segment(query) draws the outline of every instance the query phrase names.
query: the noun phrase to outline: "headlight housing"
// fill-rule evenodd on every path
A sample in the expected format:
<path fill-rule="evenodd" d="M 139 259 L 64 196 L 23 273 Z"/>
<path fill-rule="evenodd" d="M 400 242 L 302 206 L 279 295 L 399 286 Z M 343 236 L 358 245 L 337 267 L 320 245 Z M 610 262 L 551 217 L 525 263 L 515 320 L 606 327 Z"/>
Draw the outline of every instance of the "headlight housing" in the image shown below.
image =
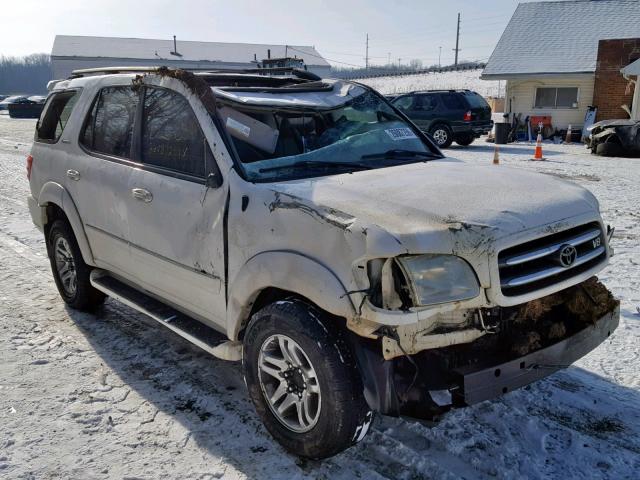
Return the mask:
<path fill-rule="evenodd" d="M 409 281 L 409 286 L 416 306 L 424 306 L 470 299 L 479 295 L 480 287 L 474 272 L 467 262 L 461 258 L 453 255 L 442 255 L 426 254 L 413 256 L 398 257 L 397 260 Z"/>

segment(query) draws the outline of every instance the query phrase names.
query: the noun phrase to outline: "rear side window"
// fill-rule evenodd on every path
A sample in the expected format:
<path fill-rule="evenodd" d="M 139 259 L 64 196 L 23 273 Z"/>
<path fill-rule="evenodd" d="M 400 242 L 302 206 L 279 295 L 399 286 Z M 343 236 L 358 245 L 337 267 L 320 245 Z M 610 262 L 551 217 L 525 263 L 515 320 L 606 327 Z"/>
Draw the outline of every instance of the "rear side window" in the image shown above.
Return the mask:
<path fill-rule="evenodd" d="M 487 102 L 485 101 L 483 97 L 478 94 L 474 92 L 469 92 L 464 95 L 471 108 L 487 108 L 488 106 Z"/>
<path fill-rule="evenodd" d="M 462 110 L 467 108 L 464 102 L 459 94 L 455 93 L 447 93 L 442 95 L 442 100 L 445 107 L 449 110 Z"/>
<path fill-rule="evenodd" d="M 86 121 L 81 138 L 81 144 L 93 151 L 124 158 L 131 158 L 131 150 L 133 135 L 133 129 L 138 100 L 138 94 L 130 87 L 108 87 L 101 90 Z"/>
<path fill-rule="evenodd" d="M 80 95 L 80 90 L 75 90 L 71 91 L 66 91 L 53 94 L 49 99 L 42 115 L 36 127 L 36 140 L 51 143 L 57 142 L 64 130 L 73 109 Z"/>
<path fill-rule="evenodd" d="M 204 177 L 205 171 L 205 160 L 206 142 L 196 117 L 186 99 L 178 93 L 168 90 L 156 88 L 145 88 L 141 146 L 141 159 L 143 163 L 198 177 Z"/>

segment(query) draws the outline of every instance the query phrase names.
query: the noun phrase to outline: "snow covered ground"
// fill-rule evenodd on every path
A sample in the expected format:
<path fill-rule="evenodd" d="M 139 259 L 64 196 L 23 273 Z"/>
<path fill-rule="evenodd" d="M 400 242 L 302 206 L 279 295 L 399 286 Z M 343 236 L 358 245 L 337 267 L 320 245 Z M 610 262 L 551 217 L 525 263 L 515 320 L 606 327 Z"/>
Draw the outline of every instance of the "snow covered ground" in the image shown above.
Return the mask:
<path fill-rule="evenodd" d="M 471 70 L 396 76 L 388 76 L 355 80 L 370 86 L 385 95 L 399 94 L 417 90 L 440 89 L 469 89 L 477 92 L 484 97 L 498 97 L 504 95 L 505 82 L 480 80 L 482 69 Z"/>
<path fill-rule="evenodd" d="M 640 304 L 640 160 L 591 157 L 582 146 L 545 146 L 546 162 L 529 162 L 534 147 L 522 144 L 502 147 L 503 165 L 540 171 L 575 181 L 591 189 L 599 197 L 605 220 L 616 226 L 615 257 L 601 277 L 622 301 L 621 325 L 609 340 L 575 365 L 529 387 L 467 409 L 452 412 L 434 428 L 410 420 L 377 418 L 370 434 L 360 445 L 324 462 L 302 461 L 288 454 L 272 441 L 253 411 L 237 365 L 212 358 L 128 308 L 110 299 L 95 316 L 68 310 L 58 296 L 50 272 L 41 235 L 32 225 L 24 202 L 28 191 L 24 165 L 35 121 L 0 118 L 0 478 L 149 479 L 211 479 L 216 478 L 323 479 L 517 478 L 637 478 L 640 470 L 640 315 L 635 311 Z M 446 153 L 459 160 L 475 163 L 491 163 L 492 146 L 479 141 L 468 148 L 450 148 Z"/>

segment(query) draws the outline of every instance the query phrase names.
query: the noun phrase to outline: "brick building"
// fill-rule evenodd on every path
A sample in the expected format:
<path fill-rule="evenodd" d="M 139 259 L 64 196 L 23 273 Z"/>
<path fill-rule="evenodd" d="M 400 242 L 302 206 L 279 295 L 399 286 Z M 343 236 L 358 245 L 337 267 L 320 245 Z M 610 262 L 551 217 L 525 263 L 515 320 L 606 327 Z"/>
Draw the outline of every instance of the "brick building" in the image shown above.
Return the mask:
<path fill-rule="evenodd" d="M 633 90 L 629 93 L 625 91 L 627 83 L 620 71 L 638 57 L 640 41 L 640 0 L 571 0 L 522 3 L 518 6 L 490 58 L 481 78 L 489 80 L 506 80 L 505 111 L 514 115 L 551 117 L 552 126 L 560 130 L 571 124 L 574 128 L 582 126 L 589 106 L 597 106 L 599 119 L 629 117 L 619 105 L 631 105 Z"/>
<path fill-rule="evenodd" d="M 600 40 L 598 46 L 598 52 L 595 77 L 593 103 L 598 106 L 597 121 L 602 120 L 620 118 L 625 118 L 627 114 L 620 106 L 627 105 L 629 109 L 633 108 L 634 87 L 623 77 L 621 70 L 640 58 L 640 37 L 632 39 L 620 39 Z"/>

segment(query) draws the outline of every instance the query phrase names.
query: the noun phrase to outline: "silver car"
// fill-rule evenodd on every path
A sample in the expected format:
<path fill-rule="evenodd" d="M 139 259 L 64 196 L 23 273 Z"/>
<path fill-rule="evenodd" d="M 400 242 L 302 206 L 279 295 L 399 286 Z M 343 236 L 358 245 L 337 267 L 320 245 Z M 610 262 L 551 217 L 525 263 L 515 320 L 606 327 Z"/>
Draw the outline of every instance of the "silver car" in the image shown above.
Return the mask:
<path fill-rule="evenodd" d="M 242 362 L 248 392 L 267 429 L 289 452 L 318 459 L 335 454 L 365 438 L 375 413 L 438 420 L 449 410 L 496 397 L 545 376 L 583 356 L 607 338 L 618 324 L 618 303 L 594 276 L 608 263 L 610 230 L 602 223 L 597 200 L 585 189 L 560 179 L 501 166 L 472 166 L 448 158 L 401 112 L 371 88 L 349 81 L 321 79 L 305 71 L 283 70 L 186 72 L 162 67 L 76 71 L 70 79 L 53 82 L 27 163 L 31 192 L 28 202 L 33 221 L 44 233 L 53 276 L 63 300 L 74 309 L 93 311 L 109 296 L 130 305 L 218 358 Z"/>

